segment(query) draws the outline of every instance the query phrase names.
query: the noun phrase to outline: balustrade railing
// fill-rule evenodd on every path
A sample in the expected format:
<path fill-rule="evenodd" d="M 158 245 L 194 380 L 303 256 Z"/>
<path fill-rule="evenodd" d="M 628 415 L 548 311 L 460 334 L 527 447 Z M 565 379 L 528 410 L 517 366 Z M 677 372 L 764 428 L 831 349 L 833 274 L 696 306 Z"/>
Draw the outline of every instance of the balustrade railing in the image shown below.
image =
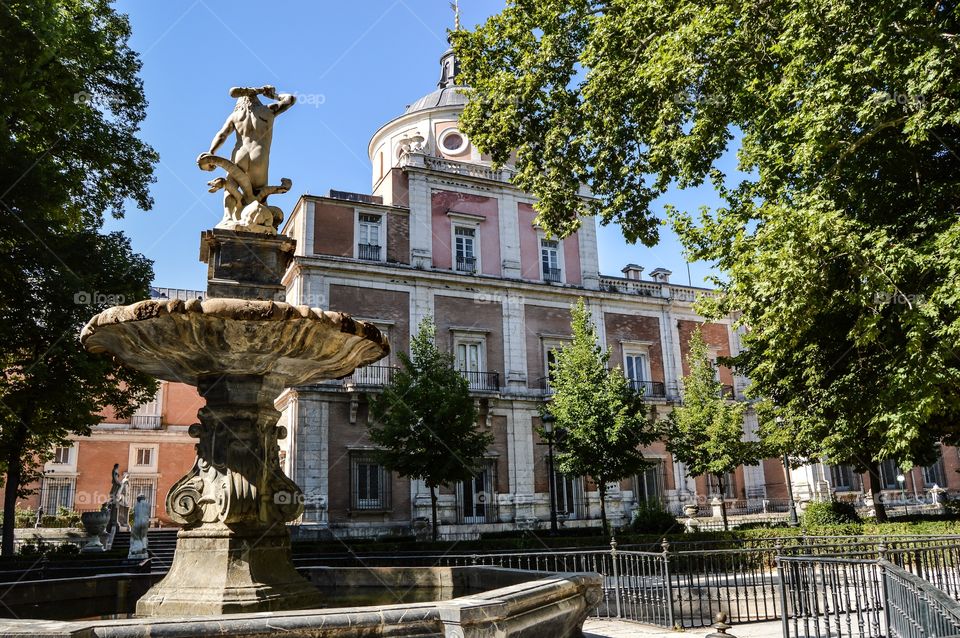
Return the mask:
<path fill-rule="evenodd" d="M 397 369 L 395 366 L 387 366 L 369 365 L 357 369 L 348 377 L 344 379 L 344 385 L 381 387 L 387 385 L 392 382 L 393 376 Z"/>
<path fill-rule="evenodd" d="M 562 283 L 562 273 L 560 268 L 553 268 L 543 267 L 543 281 L 553 283 Z"/>
<path fill-rule="evenodd" d="M 461 272 L 472 273 L 476 271 L 476 257 L 464 257 L 458 256 L 456 259 L 456 270 Z"/>
<path fill-rule="evenodd" d="M 161 415 L 138 415 L 136 414 L 131 417 L 131 427 L 134 429 L 161 429 Z"/>
<path fill-rule="evenodd" d="M 499 391 L 500 385 L 498 372 L 489 372 L 467 371 L 461 370 L 460 372 L 467 380 L 471 390 L 483 392 L 495 392 Z"/>
<path fill-rule="evenodd" d="M 358 259 L 364 260 L 377 261 L 381 261 L 381 246 L 373 244 L 361 244 L 363 243 L 357 245 L 357 253 Z"/>
<path fill-rule="evenodd" d="M 628 383 L 633 390 L 642 394 L 643 397 L 654 398 L 662 398 L 666 397 L 665 382 L 653 381 L 648 381 L 632 379 L 628 379 Z"/>

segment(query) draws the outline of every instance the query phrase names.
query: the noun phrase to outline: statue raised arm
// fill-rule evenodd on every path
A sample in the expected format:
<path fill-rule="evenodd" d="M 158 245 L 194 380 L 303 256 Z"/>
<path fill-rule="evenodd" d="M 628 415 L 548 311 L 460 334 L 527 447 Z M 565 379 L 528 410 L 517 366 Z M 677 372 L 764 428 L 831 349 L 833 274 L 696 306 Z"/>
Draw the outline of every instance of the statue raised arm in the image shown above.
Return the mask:
<path fill-rule="evenodd" d="M 272 141 L 274 118 L 289 109 L 297 100 L 290 94 L 278 94 L 273 86 L 266 85 L 261 87 L 232 87 L 229 94 L 237 100 L 234 110 L 211 142 L 209 151 L 198 158 L 198 164 L 202 170 L 213 170 L 218 166 L 227 172 L 227 177 L 219 177 L 209 182 L 211 193 L 224 189 L 224 218 L 216 227 L 274 235 L 284 215 L 278 207 L 266 205 L 268 195 L 286 193 L 293 183 L 284 177 L 279 185 L 268 186 L 269 159 Z M 229 160 L 214 155 L 231 133 L 235 133 L 236 141 Z M 265 106 L 257 96 L 263 96 L 276 101 Z"/>

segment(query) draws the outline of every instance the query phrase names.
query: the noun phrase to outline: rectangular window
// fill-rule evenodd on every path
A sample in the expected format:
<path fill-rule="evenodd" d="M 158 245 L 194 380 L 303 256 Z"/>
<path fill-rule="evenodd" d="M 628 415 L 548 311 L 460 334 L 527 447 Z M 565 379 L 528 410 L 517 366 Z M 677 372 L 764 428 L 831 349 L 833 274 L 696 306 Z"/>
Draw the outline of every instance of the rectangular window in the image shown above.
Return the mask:
<path fill-rule="evenodd" d="M 939 456 L 937 460 L 932 464 L 922 468 L 922 474 L 925 488 L 931 488 L 935 485 L 939 487 L 946 487 L 946 476 L 942 456 Z"/>
<path fill-rule="evenodd" d="M 382 248 L 381 243 L 381 232 L 382 216 L 378 215 L 360 213 L 358 217 L 358 258 L 366 260 L 379 261 L 381 257 Z"/>
<path fill-rule="evenodd" d="M 384 467 L 378 463 L 372 455 L 366 454 L 352 454 L 351 459 L 351 507 L 355 510 L 383 510 L 389 508 L 390 473 Z"/>
<path fill-rule="evenodd" d="M 562 279 L 559 257 L 559 241 L 553 240 L 541 239 L 541 262 L 542 266 L 543 280 L 547 282 L 551 282 L 560 283 Z"/>
<path fill-rule="evenodd" d="M 723 495 L 724 499 L 732 499 L 736 498 L 736 493 L 735 476 L 732 471 L 724 476 Z M 709 490 L 711 495 L 719 495 L 720 491 L 716 476 L 711 474 L 712 475 L 708 475 L 708 482 Z"/>
<path fill-rule="evenodd" d="M 129 502 L 131 506 L 136 503 L 139 496 L 143 496 L 145 501 L 148 503 L 152 518 L 156 500 L 156 482 L 154 479 L 142 478 L 129 478 Z"/>
<path fill-rule="evenodd" d="M 45 478 L 43 481 L 43 489 L 42 506 L 45 514 L 52 515 L 56 514 L 60 508 L 72 509 L 73 505 L 74 487 L 74 483 L 73 479 L 55 479 Z"/>
<path fill-rule="evenodd" d="M 657 504 L 664 504 L 664 465 L 662 459 L 647 459 L 654 463 L 650 467 L 634 477 L 634 486 L 635 496 L 638 503 Z"/>
<path fill-rule="evenodd" d="M 136 466 L 149 466 L 153 465 L 153 448 L 136 448 Z"/>
<path fill-rule="evenodd" d="M 900 488 L 900 484 L 897 478 L 901 473 L 900 467 L 896 461 L 892 459 L 888 459 L 880 462 L 880 476 L 882 489 L 892 490 Z"/>
<path fill-rule="evenodd" d="M 54 449 L 53 458 L 50 463 L 61 465 L 65 465 L 70 463 L 70 447 L 63 446 L 59 446 Z"/>
<path fill-rule="evenodd" d="M 454 230 L 455 248 L 455 270 L 463 272 L 468 272 L 472 273 L 476 271 L 476 228 L 457 226 Z"/>
<path fill-rule="evenodd" d="M 459 513 L 461 522 L 470 524 L 477 523 L 494 522 L 494 499 L 492 491 L 493 481 L 493 465 L 488 462 L 486 467 L 480 471 L 469 480 L 461 482 L 458 486 Z"/>
<path fill-rule="evenodd" d="M 583 477 L 568 476 L 556 471 L 553 476 L 554 488 L 554 495 L 557 513 L 569 519 L 581 518 L 584 498 L 583 491 Z"/>
<path fill-rule="evenodd" d="M 862 482 L 860 477 L 854 470 L 852 466 L 846 465 L 833 465 L 829 467 L 830 475 L 830 479 L 832 488 L 838 491 L 860 491 L 862 488 Z"/>

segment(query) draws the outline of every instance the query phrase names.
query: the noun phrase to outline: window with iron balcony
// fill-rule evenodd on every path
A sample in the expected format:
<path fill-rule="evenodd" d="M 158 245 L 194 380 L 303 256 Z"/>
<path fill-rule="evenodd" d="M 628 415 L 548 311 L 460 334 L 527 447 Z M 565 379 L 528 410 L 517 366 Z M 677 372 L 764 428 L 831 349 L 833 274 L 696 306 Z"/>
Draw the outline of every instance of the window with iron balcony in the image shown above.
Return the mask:
<path fill-rule="evenodd" d="M 477 272 L 477 254 L 476 245 L 477 237 L 476 228 L 463 226 L 454 226 L 454 261 L 455 269 L 460 272 L 473 273 Z"/>
<path fill-rule="evenodd" d="M 362 213 L 358 215 L 357 256 L 358 259 L 371 261 L 382 261 L 383 256 L 381 236 L 382 232 L 382 216 L 380 215 Z"/>
<path fill-rule="evenodd" d="M 559 242 L 554 240 L 541 239 L 541 261 L 543 282 L 562 283 L 562 272 L 560 263 Z"/>

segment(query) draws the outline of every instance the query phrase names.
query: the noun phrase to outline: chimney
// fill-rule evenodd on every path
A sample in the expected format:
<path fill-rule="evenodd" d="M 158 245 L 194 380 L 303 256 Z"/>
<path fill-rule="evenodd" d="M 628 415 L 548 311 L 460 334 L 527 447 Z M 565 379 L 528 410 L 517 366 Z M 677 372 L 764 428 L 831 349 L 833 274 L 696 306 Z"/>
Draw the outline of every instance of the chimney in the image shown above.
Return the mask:
<path fill-rule="evenodd" d="M 664 268 L 659 267 L 651 271 L 650 275 L 653 280 L 660 283 L 669 283 L 672 272 Z"/>
<path fill-rule="evenodd" d="M 633 280 L 640 280 L 642 272 L 644 269 L 643 267 L 636 264 L 631 263 L 626 265 L 621 271 L 624 275 L 625 278 Z"/>

